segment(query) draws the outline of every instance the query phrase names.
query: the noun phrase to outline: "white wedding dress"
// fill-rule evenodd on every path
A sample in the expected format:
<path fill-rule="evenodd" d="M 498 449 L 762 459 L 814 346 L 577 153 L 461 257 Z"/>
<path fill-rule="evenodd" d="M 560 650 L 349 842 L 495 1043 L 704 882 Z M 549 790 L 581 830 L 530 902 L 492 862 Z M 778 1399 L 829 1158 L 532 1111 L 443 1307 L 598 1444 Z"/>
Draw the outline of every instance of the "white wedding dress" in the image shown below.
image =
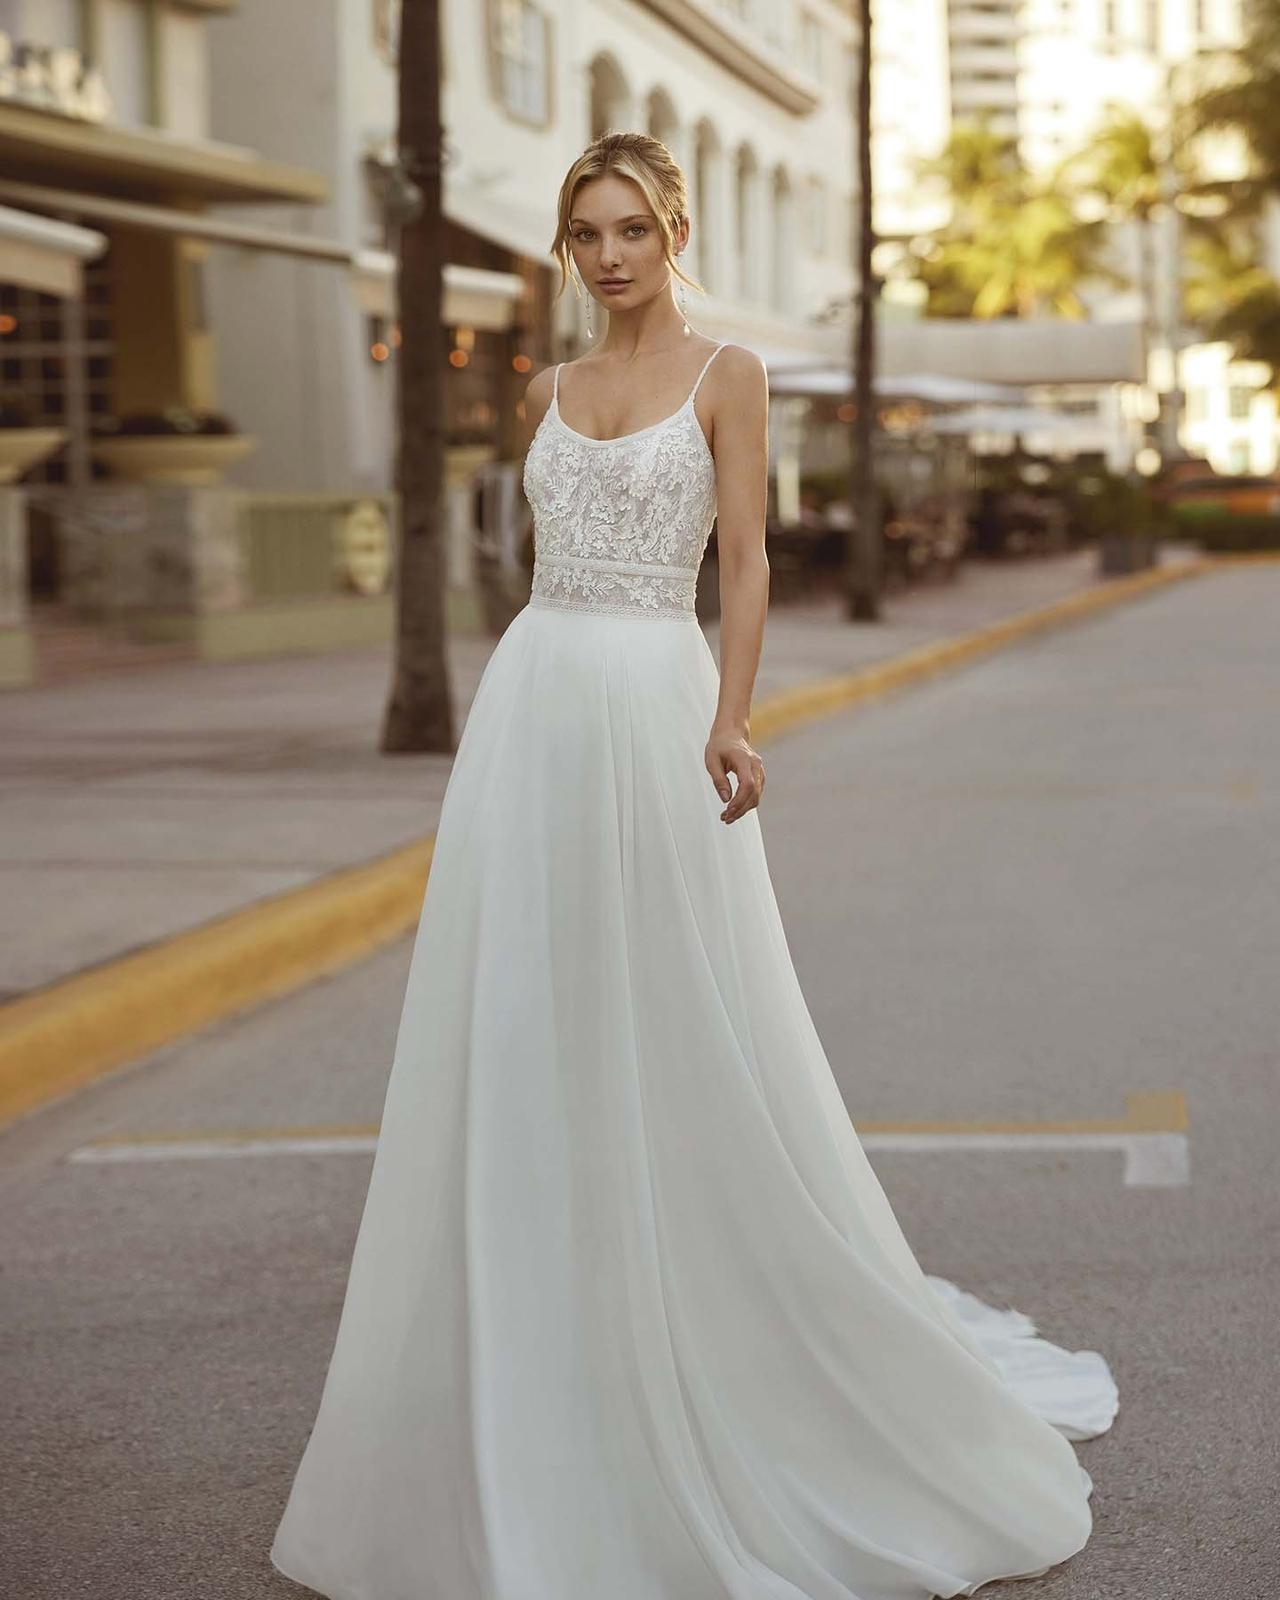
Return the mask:
<path fill-rule="evenodd" d="M 865 1156 L 805 1005 L 779 918 L 756 811 L 727 826 L 702 758 L 719 690 L 716 664 L 693 611 L 695 579 L 716 511 L 713 462 L 690 396 L 667 420 L 614 440 L 579 435 L 558 414 L 558 392 L 526 456 L 525 485 L 537 519 L 534 591 L 490 656 L 455 755 L 414 950 L 373 1169 L 320 1408 L 270 1552 L 278 1570 L 333 1600 L 911 1600 L 967 1594 L 996 1577 L 1036 1573 L 1076 1553 L 1091 1534 L 1090 1481 L 1070 1443 L 1108 1428 L 1117 1394 L 1103 1357 L 1050 1345 L 1019 1312 L 994 1308 L 920 1269 Z"/>

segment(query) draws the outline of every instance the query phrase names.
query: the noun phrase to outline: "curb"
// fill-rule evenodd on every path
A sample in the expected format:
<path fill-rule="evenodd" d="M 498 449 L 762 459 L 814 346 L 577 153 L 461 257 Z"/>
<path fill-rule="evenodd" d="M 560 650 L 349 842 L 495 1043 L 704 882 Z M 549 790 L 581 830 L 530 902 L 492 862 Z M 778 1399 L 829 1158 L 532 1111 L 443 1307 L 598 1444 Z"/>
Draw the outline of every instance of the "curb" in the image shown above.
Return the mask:
<path fill-rule="evenodd" d="M 128 1064 L 150 1051 L 263 1001 L 281 996 L 372 952 L 414 925 L 420 911 L 434 843 L 433 836 L 374 860 L 253 905 L 0 1006 L 0 1127 Z"/>
<path fill-rule="evenodd" d="M 1057 627 L 1186 578 L 1203 574 L 1217 564 L 1209 558 L 1197 558 L 1166 568 L 1158 568 L 1110 580 L 1072 596 L 1021 613 L 957 637 L 921 647 L 845 675 L 825 679 L 771 696 L 751 718 L 752 741 L 769 739 L 827 715 L 991 653 L 1016 640 Z"/>
<path fill-rule="evenodd" d="M 434 833 L 377 859 L 250 906 L 0 1006 L 0 1128 L 134 1062 L 149 1052 L 267 1000 L 278 998 L 379 949 L 412 928 L 419 917 L 434 845 Z M 1105 582 L 1084 592 L 945 641 L 922 647 L 865 668 L 769 696 L 752 714 L 752 741 L 763 742 L 822 717 L 983 656 L 1017 639 L 1056 627 L 1226 563 L 1217 558 L 1202 558 Z"/>

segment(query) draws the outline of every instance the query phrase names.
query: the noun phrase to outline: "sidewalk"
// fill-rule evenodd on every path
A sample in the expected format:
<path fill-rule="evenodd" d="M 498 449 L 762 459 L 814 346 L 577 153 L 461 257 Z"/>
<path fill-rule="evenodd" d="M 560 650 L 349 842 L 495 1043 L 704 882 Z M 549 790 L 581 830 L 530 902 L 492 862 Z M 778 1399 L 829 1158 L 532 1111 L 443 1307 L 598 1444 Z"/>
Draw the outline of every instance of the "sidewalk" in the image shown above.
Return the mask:
<path fill-rule="evenodd" d="M 5 754 L 0 785 L 0 1001 L 11 1000 L 74 973 L 406 845 L 434 830 L 450 764 L 448 756 L 382 756 L 375 747 L 389 676 L 389 653 L 382 648 L 318 657 L 222 664 L 180 662 L 158 669 L 135 669 L 0 695 L 0 746 Z M 890 596 L 879 624 L 848 625 L 833 598 L 771 612 L 756 690 L 757 705 L 779 690 L 844 673 L 1094 587 L 1095 554 L 1087 551 L 1007 564 L 965 563 L 956 581 Z M 450 644 L 459 729 L 493 641 L 461 637 Z M 1181 551 L 1166 551 L 1165 564 L 1184 559 Z M 718 651 L 717 628 L 707 638 Z"/>

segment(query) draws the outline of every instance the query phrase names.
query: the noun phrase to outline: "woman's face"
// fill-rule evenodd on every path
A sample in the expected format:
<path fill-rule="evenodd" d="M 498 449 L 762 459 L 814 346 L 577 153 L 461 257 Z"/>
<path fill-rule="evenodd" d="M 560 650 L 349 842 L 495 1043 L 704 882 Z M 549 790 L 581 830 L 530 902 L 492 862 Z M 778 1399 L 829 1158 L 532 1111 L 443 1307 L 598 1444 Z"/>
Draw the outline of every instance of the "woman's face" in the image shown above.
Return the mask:
<path fill-rule="evenodd" d="M 570 254 L 586 288 L 600 303 L 612 309 L 631 309 L 665 290 L 672 280 L 660 228 L 640 187 L 632 180 L 611 173 L 583 182 L 578 188 L 570 211 L 569 234 Z M 689 225 L 682 223 L 674 241 L 677 251 L 683 248 Z"/>

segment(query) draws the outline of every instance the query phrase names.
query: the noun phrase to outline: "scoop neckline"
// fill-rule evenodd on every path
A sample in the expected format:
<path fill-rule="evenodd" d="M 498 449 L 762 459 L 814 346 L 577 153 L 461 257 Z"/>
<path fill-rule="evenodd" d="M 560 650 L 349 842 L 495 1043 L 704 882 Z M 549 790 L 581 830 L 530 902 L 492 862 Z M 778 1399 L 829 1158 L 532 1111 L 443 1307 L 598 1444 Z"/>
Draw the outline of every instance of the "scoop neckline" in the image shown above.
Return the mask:
<path fill-rule="evenodd" d="M 691 393 L 676 411 L 652 424 L 625 434 L 602 439 L 584 434 L 575 429 L 564 420 L 559 405 L 558 396 L 553 396 L 551 409 L 559 425 L 571 436 L 590 445 L 599 447 L 618 444 L 647 435 L 677 420 L 686 410 L 690 409 L 694 397 Z M 705 443 L 705 436 L 700 425 L 698 429 Z"/>

